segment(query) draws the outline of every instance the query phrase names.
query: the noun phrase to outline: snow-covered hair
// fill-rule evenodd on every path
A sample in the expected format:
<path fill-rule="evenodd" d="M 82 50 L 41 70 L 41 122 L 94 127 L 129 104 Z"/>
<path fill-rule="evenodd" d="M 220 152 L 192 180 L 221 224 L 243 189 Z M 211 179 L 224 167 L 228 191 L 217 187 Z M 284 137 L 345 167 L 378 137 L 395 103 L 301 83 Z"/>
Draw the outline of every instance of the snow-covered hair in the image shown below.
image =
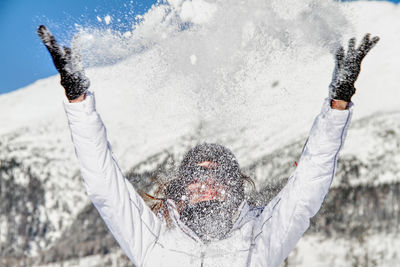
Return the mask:
<path fill-rule="evenodd" d="M 177 178 L 169 183 L 166 193 L 167 198 L 175 200 L 185 200 L 187 186 L 195 181 L 201 181 L 211 177 L 220 183 L 227 185 L 228 187 L 240 202 L 244 200 L 244 189 L 242 176 L 239 165 L 236 158 L 232 152 L 222 145 L 216 144 L 203 143 L 189 150 L 184 157 L 178 169 Z M 200 166 L 199 163 L 205 162 L 207 161 L 212 163 L 211 167 Z"/>
<path fill-rule="evenodd" d="M 254 183 L 250 177 L 242 173 L 237 160 L 233 153 L 227 148 L 218 144 L 203 143 L 196 146 L 188 151 L 181 162 L 177 171 L 175 178 L 160 186 L 156 192 L 156 196 L 145 194 L 144 196 L 157 203 L 152 205 L 152 210 L 157 214 L 163 214 L 168 224 L 169 218 L 168 211 L 165 200 L 170 199 L 174 201 L 179 212 L 184 208 L 188 201 L 187 194 L 187 186 L 195 181 L 200 181 L 211 176 L 220 183 L 228 186 L 228 199 L 234 208 L 237 208 L 244 199 L 244 181 L 249 182 L 254 187 Z M 207 161 L 212 163 L 211 167 L 205 167 L 198 164 Z"/>

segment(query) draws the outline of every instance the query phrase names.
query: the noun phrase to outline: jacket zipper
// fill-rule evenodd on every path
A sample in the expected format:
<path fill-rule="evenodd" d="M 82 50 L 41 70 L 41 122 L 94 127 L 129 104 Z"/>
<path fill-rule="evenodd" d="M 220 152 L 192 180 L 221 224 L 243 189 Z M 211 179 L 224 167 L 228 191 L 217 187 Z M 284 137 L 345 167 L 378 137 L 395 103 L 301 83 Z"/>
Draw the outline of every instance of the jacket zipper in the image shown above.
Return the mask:
<path fill-rule="evenodd" d="M 203 267 L 204 262 L 204 258 L 205 254 L 204 252 L 201 252 L 201 257 L 200 255 L 201 259 L 201 265 L 199 266 Z"/>

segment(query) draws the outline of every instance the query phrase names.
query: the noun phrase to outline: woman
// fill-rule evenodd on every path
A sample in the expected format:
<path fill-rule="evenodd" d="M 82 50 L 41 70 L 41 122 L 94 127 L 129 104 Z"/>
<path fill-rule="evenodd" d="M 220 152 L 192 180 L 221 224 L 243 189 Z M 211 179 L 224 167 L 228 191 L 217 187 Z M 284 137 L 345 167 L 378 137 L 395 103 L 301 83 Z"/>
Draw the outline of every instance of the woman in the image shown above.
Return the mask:
<path fill-rule="evenodd" d="M 107 138 L 105 128 L 95 108 L 94 94 L 88 91 L 89 82 L 69 48 L 59 46 L 54 38 L 45 26 L 39 26 L 38 33 L 52 56 L 55 65 L 61 76 L 61 83 L 65 89 L 69 102 L 65 102 L 65 109 L 69 122 L 73 141 L 88 195 L 123 250 L 136 266 L 279 266 L 284 260 L 309 226 L 309 221 L 318 211 L 330 187 L 336 168 L 338 154 L 343 144 L 350 121 L 352 110 L 350 101 L 355 91 L 354 84 L 360 71 L 361 60 L 378 41 L 378 37 L 371 38 L 367 33 L 360 46 L 356 48 L 354 38 L 350 39 L 347 54 L 341 46 L 336 55 L 336 64 L 329 95 L 313 125 L 297 168 L 281 191 L 267 206 L 259 208 L 250 207 L 245 201 L 243 185 L 244 179 L 235 156 L 225 147 L 214 144 L 201 144 L 190 150 L 185 156 L 179 168 L 176 179 L 170 182 L 166 190 L 161 213 L 154 214 L 123 175 L 113 157 Z"/>

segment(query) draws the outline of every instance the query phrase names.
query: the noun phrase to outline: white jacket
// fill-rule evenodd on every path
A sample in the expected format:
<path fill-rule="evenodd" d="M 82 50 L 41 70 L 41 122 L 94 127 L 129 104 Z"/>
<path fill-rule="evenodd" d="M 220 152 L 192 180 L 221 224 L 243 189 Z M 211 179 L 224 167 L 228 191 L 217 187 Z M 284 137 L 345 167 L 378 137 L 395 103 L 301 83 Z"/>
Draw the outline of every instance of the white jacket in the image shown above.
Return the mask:
<path fill-rule="evenodd" d="M 195 234 L 182 223 L 172 201 L 168 201 L 171 216 L 175 224 L 172 229 L 166 227 L 162 219 L 154 214 L 123 175 L 116 162 L 107 139 L 106 130 L 95 108 L 94 95 L 89 92 L 85 100 L 79 103 L 65 103 L 64 107 L 69 121 L 73 141 L 88 195 L 117 241 L 126 254 L 136 266 L 279 266 L 285 259 L 309 226 L 309 221 L 318 211 L 328 191 L 335 173 L 338 154 L 343 144 L 352 114 L 351 108 L 343 111 L 332 109 L 326 99 L 320 113 L 315 120 L 297 168 L 283 189 L 267 206 L 260 208 L 251 208 L 244 202 L 239 210 L 240 214 L 228 238 L 208 244 L 203 244 Z"/>

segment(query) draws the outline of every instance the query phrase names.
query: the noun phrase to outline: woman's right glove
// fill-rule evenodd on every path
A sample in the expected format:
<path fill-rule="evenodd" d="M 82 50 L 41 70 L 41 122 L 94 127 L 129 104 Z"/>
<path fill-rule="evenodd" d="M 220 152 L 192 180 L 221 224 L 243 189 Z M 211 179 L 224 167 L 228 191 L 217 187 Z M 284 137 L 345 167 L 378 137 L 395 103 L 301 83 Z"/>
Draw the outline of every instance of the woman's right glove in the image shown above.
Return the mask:
<path fill-rule="evenodd" d="M 361 67 L 361 63 L 363 59 L 367 54 L 375 45 L 379 41 L 379 37 L 374 37 L 370 40 L 370 34 L 366 34 L 363 39 L 360 45 L 356 50 L 355 45 L 355 38 L 349 39 L 347 55 L 344 50 L 342 46 L 337 50 L 336 55 L 336 63 L 333 75 L 332 81 L 329 87 L 330 89 L 330 98 L 334 100 L 342 100 L 347 102 L 351 102 L 351 98 L 354 94 L 356 90 L 354 84 L 360 72 Z"/>
<path fill-rule="evenodd" d="M 85 75 L 80 56 L 72 53 L 71 49 L 65 46 L 61 47 L 57 42 L 55 38 L 47 28 L 43 24 L 38 28 L 37 32 L 39 36 L 47 48 L 52 57 L 54 64 L 56 68 L 60 74 L 61 78 L 61 84 L 65 89 L 66 96 L 69 100 L 73 100 L 77 98 L 83 94 L 88 89 L 90 85 L 90 81 Z"/>

